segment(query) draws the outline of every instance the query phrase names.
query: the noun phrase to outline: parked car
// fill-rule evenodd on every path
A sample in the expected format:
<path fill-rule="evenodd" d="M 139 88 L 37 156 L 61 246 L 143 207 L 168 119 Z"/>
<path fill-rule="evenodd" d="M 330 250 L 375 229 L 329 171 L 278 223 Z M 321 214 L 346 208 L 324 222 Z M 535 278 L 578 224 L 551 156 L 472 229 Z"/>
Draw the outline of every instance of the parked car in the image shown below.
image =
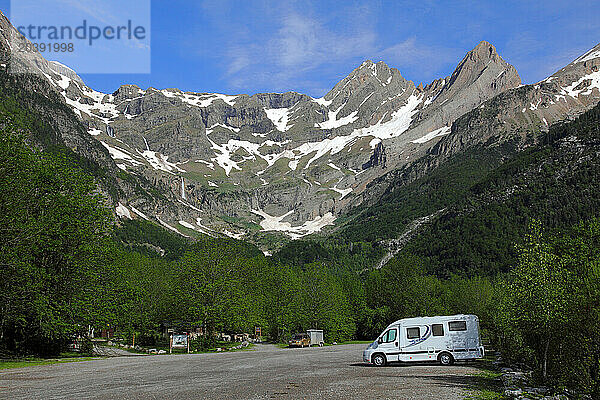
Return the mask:
<path fill-rule="evenodd" d="M 297 333 L 292 335 L 291 339 L 288 343 L 290 347 L 301 347 L 310 346 L 310 336 L 306 333 Z"/>

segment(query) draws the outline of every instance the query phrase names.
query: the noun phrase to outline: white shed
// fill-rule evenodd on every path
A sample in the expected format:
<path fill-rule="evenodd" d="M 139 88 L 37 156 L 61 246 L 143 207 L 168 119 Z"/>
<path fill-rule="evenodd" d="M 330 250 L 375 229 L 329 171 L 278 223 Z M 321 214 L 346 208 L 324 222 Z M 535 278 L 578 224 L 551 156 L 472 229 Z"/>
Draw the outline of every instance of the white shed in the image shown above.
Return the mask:
<path fill-rule="evenodd" d="M 316 345 L 323 346 L 324 344 L 324 339 L 323 330 L 311 329 L 310 329 L 306 331 L 310 338 L 310 345 Z"/>

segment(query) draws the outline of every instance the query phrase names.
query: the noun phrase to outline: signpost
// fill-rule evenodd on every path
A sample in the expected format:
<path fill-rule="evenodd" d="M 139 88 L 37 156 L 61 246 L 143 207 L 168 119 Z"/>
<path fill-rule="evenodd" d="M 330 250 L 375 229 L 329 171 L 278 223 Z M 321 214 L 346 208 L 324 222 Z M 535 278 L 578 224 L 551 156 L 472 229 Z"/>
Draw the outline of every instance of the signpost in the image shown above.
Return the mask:
<path fill-rule="evenodd" d="M 189 353 L 189 337 L 188 333 L 184 333 L 186 334 L 172 334 L 170 337 L 170 354 L 172 354 L 172 349 L 177 347 L 178 348 L 187 348 L 187 353 Z"/>

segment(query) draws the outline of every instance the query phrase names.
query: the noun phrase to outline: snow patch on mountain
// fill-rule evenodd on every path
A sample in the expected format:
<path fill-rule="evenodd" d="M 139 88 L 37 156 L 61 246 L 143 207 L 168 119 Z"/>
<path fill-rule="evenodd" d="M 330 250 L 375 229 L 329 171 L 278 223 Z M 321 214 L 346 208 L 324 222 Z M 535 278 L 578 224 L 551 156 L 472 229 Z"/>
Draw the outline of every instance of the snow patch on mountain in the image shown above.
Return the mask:
<path fill-rule="evenodd" d="M 347 196 L 348 195 L 353 191 L 352 188 L 342 189 L 337 188 L 337 185 L 329 189 L 341 194 L 340 200 Z"/>
<path fill-rule="evenodd" d="M 126 161 L 130 163 L 135 166 L 144 164 L 143 163 L 133 158 L 133 156 L 129 153 L 123 149 L 115 147 L 112 147 L 103 141 L 99 142 L 108 150 L 111 157 L 114 161 L 121 160 Z"/>
<path fill-rule="evenodd" d="M 536 104 L 530 103 L 530 105 L 529 109 L 533 111 L 537 110 L 537 109 L 541 103 L 542 101 L 541 97 L 537 102 Z"/>
<path fill-rule="evenodd" d="M 566 87 L 562 88 L 561 93 L 572 97 L 577 97 L 580 95 L 590 95 L 593 89 L 595 88 L 600 90 L 600 71 L 596 71 L 582 77 L 570 85 Z M 588 85 L 583 85 L 579 88 L 580 85 L 585 82 Z"/>
<path fill-rule="evenodd" d="M 159 216 L 156 217 L 160 224 L 166 228 L 176 233 L 185 237 L 190 237 L 186 235 L 167 223 L 161 220 Z"/>
<path fill-rule="evenodd" d="M 213 170 L 214 170 L 215 166 L 213 162 L 209 162 L 205 160 L 199 159 L 197 160 L 195 160 L 195 162 L 204 164 L 209 168 Z"/>
<path fill-rule="evenodd" d="M 341 169 L 333 163 L 331 162 L 330 161 L 327 165 L 332 168 L 338 171 L 341 171 Z"/>
<path fill-rule="evenodd" d="M 371 148 L 371 149 L 375 149 L 378 144 L 382 142 L 381 139 L 377 138 L 375 138 L 371 140 L 369 144 Z"/>
<path fill-rule="evenodd" d="M 216 127 L 222 127 L 222 128 L 236 132 L 236 133 L 240 131 L 240 128 L 238 128 L 234 127 L 219 123 L 218 123 L 206 128 L 205 132 L 207 136 L 208 135 L 212 133 Z"/>
<path fill-rule="evenodd" d="M 120 114 L 113 102 L 113 96 L 93 90 L 79 82 L 74 80 L 63 74 L 62 74 L 57 67 L 54 71 L 59 78 L 58 80 L 41 71 L 51 84 L 55 86 L 63 97 L 66 103 L 72 107 L 79 116 L 83 113 L 97 118 L 108 124 L 111 118 L 115 118 Z M 67 96 L 66 90 L 72 83 L 80 89 L 84 95 L 92 100 L 92 104 L 81 103 L 81 97 L 75 101 Z M 61 68 L 65 68 L 71 71 L 76 76 L 74 72 L 67 67 L 60 64 Z"/>
<path fill-rule="evenodd" d="M 196 224 L 198 227 L 200 232 L 201 232 L 208 235 L 209 236 L 213 237 L 215 236 L 211 233 L 214 232 L 209 228 L 202 224 L 201 218 L 197 217 L 199 218 L 196 218 Z"/>
<path fill-rule="evenodd" d="M 214 237 L 213 233 L 212 235 L 210 229 L 204 226 L 200 223 L 200 218 L 197 218 L 197 225 L 194 225 L 186 221 L 182 220 L 178 221 L 179 224 L 184 227 L 201 233 L 209 236 Z"/>
<path fill-rule="evenodd" d="M 325 100 L 324 97 L 320 97 L 322 98 L 316 98 L 318 99 L 312 98 L 312 99 L 314 102 L 323 106 L 327 107 L 332 104 L 333 100 Z"/>
<path fill-rule="evenodd" d="M 443 127 L 430 132 L 418 139 L 411 141 L 411 143 L 420 144 L 426 143 L 427 142 L 437 137 L 446 135 L 450 133 L 451 129 L 450 127 L 445 126 Z"/>
<path fill-rule="evenodd" d="M 413 115 L 418 112 L 417 108 L 422 101 L 422 96 L 413 94 L 407 99 L 407 102 L 404 106 L 393 112 L 389 121 L 382 123 L 381 120 L 369 127 L 358 129 L 358 136 L 373 136 L 380 139 L 390 139 L 398 136 L 408 129 L 412 120 Z"/>
<path fill-rule="evenodd" d="M 240 147 L 234 145 L 231 139 L 226 145 L 218 145 L 209 139 L 212 145 L 212 149 L 215 150 L 216 158 L 211 158 L 211 160 L 224 169 L 228 177 L 232 169 L 241 170 L 237 163 L 231 159 L 232 153 Z M 219 154 L 216 153 L 219 152 Z"/>
<path fill-rule="evenodd" d="M 215 152 L 216 157 L 211 160 L 224 169 L 228 177 L 232 169 L 242 170 L 238 164 L 249 159 L 255 160 L 258 157 L 266 161 L 268 166 L 272 166 L 277 160 L 283 157 L 293 159 L 294 155 L 291 151 L 287 150 L 277 154 L 268 154 L 264 155 L 258 150 L 265 145 L 269 147 L 276 146 L 281 146 L 288 143 L 288 141 L 278 142 L 268 140 L 262 143 L 257 143 L 241 140 L 231 139 L 225 144 L 219 145 L 209 139 Z M 243 149 L 250 155 L 243 157 L 242 161 L 237 162 L 232 159 L 232 155 L 239 149 Z"/>
<path fill-rule="evenodd" d="M 264 110 L 267 116 L 273 123 L 279 131 L 284 132 L 289 128 L 287 127 L 289 115 L 289 108 L 283 108 L 269 109 L 265 108 Z"/>
<path fill-rule="evenodd" d="M 245 233 L 237 233 L 231 232 L 225 229 L 223 229 L 222 233 L 229 237 L 240 240 L 244 235 L 245 237 Z"/>
<path fill-rule="evenodd" d="M 358 137 L 357 135 L 347 135 L 345 136 L 338 136 L 331 139 L 325 139 L 320 142 L 311 142 L 305 143 L 297 147 L 292 151 L 299 152 L 301 156 L 296 156 L 298 160 L 305 155 L 317 152 L 307 163 L 303 169 L 306 169 L 316 160 L 328 153 L 333 155 L 344 149 L 347 145 L 356 141 Z"/>
<path fill-rule="evenodd" d="M 289 161 L 288 166 L 291 170 L 296 170 L 297 167 L 299 162 L 299 159 L 296 159 Z"/>
<path fill-rule="evenodd" d="M 596 58 L 600 58 L 600 49 L 595 50 L 594 47 L 587 52 L 583 55 L 574 61 L 574 63 L 579 63 L 588 61 L 592 60 Z"/>
<path fill-rule="evenodd" d="M 189 229 L 196 230 L 196 227 L 193 225 L 183 220 L 178 221 L 180 225 L 181 225 Z"/>
<path fill-rule="evenodd" d="M 358 119 L 357 115 L 359 111 L 355 111 L 348 115 L 337 120 L 337 115 L 341 109 L 345 106 L 345 104 L 341 106 L 336 110 L 328 112 L 328 118 L 326 121 L 315 124 L 315 127 L 319 127 L 322 129 L 332 129 L 340 127 L 354 122 Z"/>
<path fill-rule="evenodd" d="M 127 208 L 123 204 L 119 203 L 119 205 L 115 208 L 115 212 L 116 210 L 118 216 L 122 218 L 133 219 L 131 216 L 131 214 Z"/>
<path fill-rule="evenodd" d="M 133 219 L 130 212 L 124 205 L 119 202 L 118 205 L 115 210 L 118 217 L 124 217 L 131 220 L 132 219 Z"/>
<path fill-rule="evenodd" d="M 238 96 L 233 96 L 216 93 L 202 94 L 202 95 L 186 93 L 183 92 L 178 89 L 164 89 L 159 92 L 165 96 L 171 98 L 176 98 L 188 104 L 198 107 L 202 108 L 210 106 L 213 102 L 219 99 L 232 106 L 235 105 L 235 101 Z"/>
<path fill-rule="evenodd" d="M 149 221 L 149 218 L 145 214 L 134 207 L 132 206 L 130 206 L 131 210 L 137 215 L 143 218 L 144 219 Z"/>
<path fill-rule="evenodd" d="M 156 170 L 160 170 L 171 173 L 175 170 L 179 172 L 185 172 L 185 170 L 179 168 L 176 164 L 168 162 L 168 157 L 158 152 L 147 150 L 145 152 L 137 152 L 143 156 L 150 165 L 150 166 Z"/>
<path fill-rule="evenodd" d="M 318 232 L 325 226 L 334 224 L 335 218 L 330 212 L 322 216 L 318 216 L 312 220 L 306 221 L 302 225 L 294 227 L 288 222 L 282 222 L 286 217 L 292 214 L 295 210 L 292 210 L 279 217 L 272 216 L 261 210 L 256 210 L 252 209 L 251 212 L 262 217 L 263 219 L 260 223 L 263 231 L 277 231 L 285 233 L 293 239 L 297 239 L 306 235 Z"/>
<path fill-rule="evenodd" d="M 390 120 L 384 123 L 379 122 L 371 127 L 354 130 L 350 135 L 338 136 L 331 138 L 327 138 L 319 142 L 307 142 L 293 149 L 291 153 L 287 151 L 276 156 L 276 158 L 286 157 L 292 159 L 288 164 L 291 170 L 295 170 L 300 159 L 307 155 L 315 153 L 308 161 L 304 168 L 305 170 L 315 161 L 327 154 L 336 154 L 362 137 L 374 136 L 377 139 L 387 139 L 399 136 L 408 128 L 412 120 L 413 115 L 418 111 L 417 108 L 421 101 L 421 96 L 417 96 L 413 94 L 407 99 L 407 103 L 397 111 L 393 112 Z M 337 116 L 342 107 L 334 112 Z M 377 142 L 370 141 L 372 148 Z M 355 115 L 353 112 L 349 117 Z"/>
<path fill-rule="evenodd" d="M 214 97 L 215 99 L 219 99 L 232 106 L 235 105 L 236 100 L 238 96 L 221 94 L 217 93 L 214 93 L 209 95 L 209 97 Z"/>

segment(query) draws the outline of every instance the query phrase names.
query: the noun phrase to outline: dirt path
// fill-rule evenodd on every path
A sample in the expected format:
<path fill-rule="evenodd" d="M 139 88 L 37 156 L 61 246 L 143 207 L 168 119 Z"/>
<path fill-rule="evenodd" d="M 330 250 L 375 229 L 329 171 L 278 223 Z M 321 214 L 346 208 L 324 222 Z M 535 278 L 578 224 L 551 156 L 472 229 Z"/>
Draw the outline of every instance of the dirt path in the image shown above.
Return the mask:
<path fill-rule="evenodd" d="M 462 399 L 473 381 L 469 375 L 477 371 L 473 366 L 459 365 L 448 367 L 433 365 L 413 365 L 376 368 L 362 364 L 361 356 L 364 345 L 351 345 L 298 349 L 282 349 L 269 345 L 258 345 L 256 350 L 233 353 L 135 357 L 119 357 L 89 361 L 0 371 L 0 399 L 179 399 L 183 398 L 218 399 Z"/>

